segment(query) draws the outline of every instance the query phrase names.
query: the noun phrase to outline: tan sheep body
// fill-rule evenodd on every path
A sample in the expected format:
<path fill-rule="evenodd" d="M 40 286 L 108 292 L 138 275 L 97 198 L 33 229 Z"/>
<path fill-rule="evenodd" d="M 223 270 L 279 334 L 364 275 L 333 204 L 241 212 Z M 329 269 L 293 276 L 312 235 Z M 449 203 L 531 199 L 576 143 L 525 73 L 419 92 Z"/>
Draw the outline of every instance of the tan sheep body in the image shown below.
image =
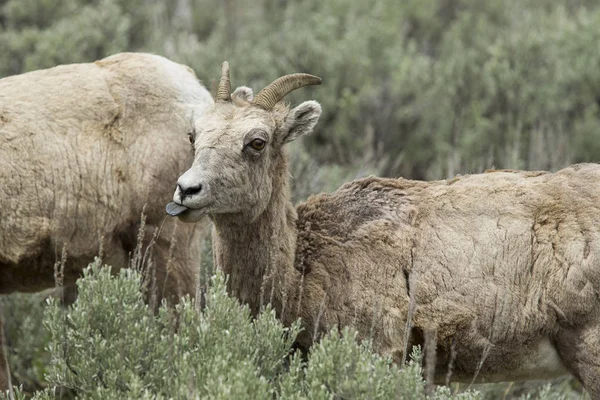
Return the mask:
<path fill-rule="evenodd" d="M 600 225 L 600 164 L 579 164 L 554 173 L 503 171 L 457 177 L 453 180 L 428 182 L 370 177 L 345 184 L 333 193 L 314 196 L 295 208 L 290 201 L 289 176 L 285 144 L 312 130 L 322 111 L 318 103 L 309 100 L 292 109 L 276 103 L 291 89 L 321 81 L 313 78 L 290 76 L 276 81 L 253 99 L 250 88 L 240 87 L 229 97 L 223 89 L 218 100 L 196 123 L 195 159 L 192 167 L 179 178 L 173 201 L 166 209 L 188 223 L 208 214 L 214 223 L 213 240 L 215 263 L 229 275 L 228 289 L 256 314 L 269 300 L 286 325 L 301 317 L 304 329 L 297 342 L 307 349 L 321 333 L 334 327 L 354 326 L 362 338 L 373 338 L 376 349 L 402 363 L 411 344 L 422 344 L 428 335 L 437 344 L 435 381 L 444 383 L 450 364 L 452 381 L 491 381 L 550 378 L 569 372 L 578 378 L 594 398 L 600 398 Z M 221 88 L 228 87 L 228 64 L 224 64 Z"/>
<path fill-rule="evenodd" d="M 37 291 L 54 285 L 54 263 L 59 260 L 64 246 L 67 254 L 65 284 L 73 283 L 84 267 L 98 255 L 102 235 L 103 261 L 117 268 L 127 266 L 128 260 L 136 245 L 139 224 L 144 205 L 147 218 L 145 245 L 164 219 L 163 203 L 171 196 L 175 178 L 191 164 L 193 154 L 187 134 L 193 130 L 193 120 L 213 102 L 208 91 L 199 83 L 192 69 L 155 55 L 139 53 L 122 53 L 93 63 L 67 65 L 0 79 L 0 241 L 0 295 L 17 291 Z M 168 219 L 153 249 L 159 295 L 171 298 L 195 291 L 195 279 L 204 227 L 179 224 L 174 233 L 174 220 Z M 167 261 L 172 238 L 175 246 L 167 280 Z"/>
<path fill-rule="evenodd" d="M 504 171 L 459 177 L 451 181 L 423 182 L 398 179 L 367 178 L 347 184 L 332 194 L 315 196 L 298 206 L 297 240 L 295 270 L 305 271 L 304 286 L 316 289 L 305 291 L 301 315 L 311 332 L 321 303 L 326 302 L 319 323 L 320 330 L 353 324 L 367 338 L 375 319 L 374 339 L 381 351 L 399 360 L 403 357 L 405 330 L 411 292 L 415 305 L 412 338 L 422 344 L 424 332 L 436 332 L 438 347 L 438 381 L 444 381 L 451 352 L 455 349 L 453 379 L 471 381 L 482 356 L 487 354 L 478 376 L 481 381 L 515 380 L 552 377 L 566 372 L 565 366 L 577 375 L 578 365 L 568 364 L 577 340 L 573 337 L 598 328 L 600 279 L 598 272 L 600 260 L 600 192 L 591 182 L 600 182 L 600 165 L 582 164 L 569 167 L 554 174 Z M 584 359 L 600 349 L 598 341 Z M 304 338 L 306 346 L 312 338 Z"/>

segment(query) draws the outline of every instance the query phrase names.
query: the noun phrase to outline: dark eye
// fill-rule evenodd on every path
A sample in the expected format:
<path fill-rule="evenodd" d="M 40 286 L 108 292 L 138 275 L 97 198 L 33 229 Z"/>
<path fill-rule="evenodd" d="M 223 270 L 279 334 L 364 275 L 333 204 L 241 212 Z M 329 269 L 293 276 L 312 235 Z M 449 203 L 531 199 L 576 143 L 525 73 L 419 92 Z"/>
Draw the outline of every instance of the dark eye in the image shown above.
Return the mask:
<path fill-rule="evenodd" d="M 188 135 L 189 140 L 192 145 L 196 142 L 195 141 L 194 137 L 193 132 L 189 132 Z"/>
<path fill-rule="evenodd" d="M 255 150 L 259 151 L 263 150 L 266 144 L 266 141 L 261 139 L 253 139 L 249 144 L 250 147 Z"/>

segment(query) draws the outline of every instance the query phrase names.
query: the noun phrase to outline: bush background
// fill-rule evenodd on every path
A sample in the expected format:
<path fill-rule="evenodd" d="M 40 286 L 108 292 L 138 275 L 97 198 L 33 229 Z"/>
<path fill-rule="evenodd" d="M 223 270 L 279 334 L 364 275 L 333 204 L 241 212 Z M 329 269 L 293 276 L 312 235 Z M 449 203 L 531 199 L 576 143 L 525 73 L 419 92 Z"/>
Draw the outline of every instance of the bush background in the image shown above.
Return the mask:
<path fill-rule="evenodd" d="M 336 188 L 341 182 L 370 173 L 419 179 L 443 179 L 459 174 L 480 172 L 488 168 L 558 169 L 570 163 L 600 160 L 600 2 L 589 0 L 371 0 L 257 0 L 250 2 L 227 0 L 0 0 L 0 77 L 65 63 L 92 61 L 120 51 L 152 51 L 191 66 L 205 85 L 214 91 L 223 59 L 231 62 L 233 86 L 246 85 L 258 90 L 280 75 L 293 72 L 307 72 L 321 76 L 325 84 L 291 94 L 290 102 L 313 98 L 323 103 L 324 113 L 314 133 L 292 148 L 295 200 L 300 200 L 312 193 Z M 47 369 L 49 333 L 41 327 L 43 295 L 6 297 L 7 327 L 16 379 L 32 390 L 44 385 L 42 378 Z M 491 399 L 529 391 L 531 384 L 486 388 Z M 578 386 L 569 381 L 556 383 L 570 388 Z"/>
<path fill-rule="evenodd" d="M 311 158 L 322 164 L 349 166 L 373 164 L 382 175 L 422 179 L 437 179 L 491 168 L 557 169 L 569 163 L 598 160 L 600 153 L 600 4 L 594 0 L 403 0 L 375 0 L 367 2 L 355 0 L 256 0 L 251 3 L 231 0 L 3 0 L 0 5 L 0 77 L 64 63 L 92 61 L 120 51 L 152 51 L 191 66 L 206 85 L 214 89 L 223 59 L 231 61 L 233 85 L 248 85 L 258 90 L 280 75 L 293 72 L 309 72 L 323 77 L 324 85 L 293 94 L 292 101 L 314 97 L 323 104 L 324 112 L 315 134 L 303 141 Z"/>

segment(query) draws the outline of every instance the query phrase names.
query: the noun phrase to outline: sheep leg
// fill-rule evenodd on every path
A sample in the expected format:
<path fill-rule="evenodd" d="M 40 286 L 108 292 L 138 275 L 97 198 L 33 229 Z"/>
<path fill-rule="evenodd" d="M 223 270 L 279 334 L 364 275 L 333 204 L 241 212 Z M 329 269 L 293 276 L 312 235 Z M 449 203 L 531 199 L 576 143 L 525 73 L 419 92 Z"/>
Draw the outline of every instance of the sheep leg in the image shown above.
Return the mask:
<path fill-rule="evenodd" d="M 600 399 L 600 322 L 594 322 L 588 326 L 575 328 L 562 329 L 559 333 L 557 339 L 557 345 L 559 353 L 566 367 L 582 384 L 589 393 L 592 399 Z"/>
<path fill-rule="evenodd" d="M 6 355 L 4 335 L 3 319 L 2 310 L 0 304 L 0 392 L 4 393 L 9 390 L 9 398 L 13 399 L 12 389 L 10 375 L 10 371 Z"/>

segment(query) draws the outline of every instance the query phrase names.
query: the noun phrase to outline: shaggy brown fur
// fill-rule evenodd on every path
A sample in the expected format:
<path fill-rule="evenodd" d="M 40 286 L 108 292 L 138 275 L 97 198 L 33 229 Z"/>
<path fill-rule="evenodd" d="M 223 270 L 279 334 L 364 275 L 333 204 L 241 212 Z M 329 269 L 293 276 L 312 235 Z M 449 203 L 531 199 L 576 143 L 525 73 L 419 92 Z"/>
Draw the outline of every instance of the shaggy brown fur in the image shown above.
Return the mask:
<path fill-rule="evenodd" d="M 192 168 L 179 178 L 174 201 L 188 208 L 179 218 L 190 222 L 207 213 L 214 222 L 214 252 L 216 264 L 229 275 L 228 288 L 256 313 L 270 300 L 283 321 L 289 324 L 300 316 L 305 329 L 297 340 L 306 349 L 323 332 L 334 327 L 354 326 L 363 338 L 372 338 L 379 351 L 401 362 L 412 344 L 423 344 L 425 335 L 433 331 L 437 349 L 436 381 L 444 382 L 451 364 L 451 380 L 479 382 L 547 378 L 570 372 L 577 377 L 596 399 L 600 397 L 600 208 L 600 165 L 592 164 L 575 165 L 556 173 L 507 171 L 457 177 L 450 181 L 427 182 L 370 177 L 348 183 L 333 193 L 313 196 L 295 210 L 290 201 L 288 168 L 283 144 L 311 131 L 322 110 L 315 102 L 306 102 L 294 109 L 278 108 L 270 112 L 236 101 L 216 104 L 197 123 L 196 156 Z M 255 151 L 247 147 L 257 136 L 268 142 L 262 151 Z"/>
<path fill-rule="evenodd" d="M 89 64 L 73 64 L 0 79 L 0 250 L 0 294 L 16 291 L 36 291 L 54 285 L 53 263 L 60 259 L 64 245 L 67 253 L 65 284 L 73 282 L 83 269 L 99 253 L 100 237 L 103 236 L 103 261 L 115 267 L 127 266 L 130 254 L 135 249 L 140 218 L 144 205 L 147 218 L 145 245 L 164 219 L 164 203 L 172 195 L 174 179 L 192 163 L 193 152 L 187 135 L 193 130 L 193 117 L 200 115 L 213 101 L 191 69 L 155 55 L 124 53 Z M 156 269 L 158 294 L 171 298 L 195 292 L 195 278 L 204 226 L 176 225 L 168 219 L 152 252 Z M 173 259 L 167 280 L 167 263 L 171 243 Z"/>

